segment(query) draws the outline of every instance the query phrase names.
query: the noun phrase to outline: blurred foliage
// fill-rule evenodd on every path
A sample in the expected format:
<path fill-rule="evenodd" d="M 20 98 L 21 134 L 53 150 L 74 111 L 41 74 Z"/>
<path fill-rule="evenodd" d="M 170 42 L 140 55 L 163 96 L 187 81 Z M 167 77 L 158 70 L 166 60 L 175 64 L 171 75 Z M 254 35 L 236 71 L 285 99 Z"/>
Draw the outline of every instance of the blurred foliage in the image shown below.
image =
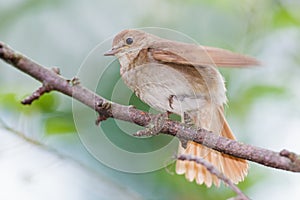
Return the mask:
<path fill-rule="evenodd" d="M 27 1 L 22 1 L 19 3 L 14 4 L 14 5 L 7 9 L 2 9 L 0 15 L 1 20 L 0 23 L 0 29 L 1 31 L 1 27 L 5 27 L 12 23 L 16 21 L 18 21 L 18 19 L 24 15 L 26 15 L 26 13 L 35 11 L 40 9 L 48 5 L 56 5 L 56 6 L 63 1 L 55 0 L 48 0 L 44 1 L 34 0 L 25 0 Z"/>
<path fill-rule="evenodd" d="M 30 55 L 43 64 L 43 58 L 49 57 L 63 69 L 75 75 L 77 68 L 72 66 L 79 66 L 78 60 L 83 59 L 82 52 L 86 53 L 96 44 L 108 35 L 129 27 L 158 26 L 178 30 L 192 37 L 197 41 L 211 45 L 215 45 L 244 53 L 253 52 L 260 54 L 257 49 L 268 48 L 263 46 L 269 44 L 262 41 L 274 33 L 291 29 L 299 29 L 300 22 L 299 1 L 270 0 L 262 1 L 243 0 L 239 2 L 232 0 L 221 1 L 195 0 L 182 1 L 178 0 L 132 1 L 127 2 L 119 1 L 51 1 L 25 0 L 23 1 L 13 1 L 5 7 L 0 7 L 0 35 L 8 42 L 22 41 L 19 48 L 25 46 L 30 49 Z M 174 175 L 174 164 L 158 171 L 142 174 L 129 174 L 120 172 L 95 164 L 93 158 L 80 158 L 101 173 L 106 173 L 110 177 L 125 186 L 140 193 L 147 199 L 225 199 L 234 195 L 232 191 L 223 186 L 219 189 L 214 187 L 208 188 L 187 182 L 183 176 Z M 16 72 L 6 71 L 6 67 L 1 61 L 0 66 L 0 107 L 3 118 L 8 113 L 20 113 L 26 115 L 29 119 L 33 115 L 44 116 L 42 125 L 46 133 L 39 133 L 47 138 L 63 136 L 64 134 L 76 132 L 71 109 L 71 101 L 60 94 L 51 93 L 44 95 L 30 106 L 21 106 L 19 96 L 27 85 L 20 84 L 17 80 L 7 78 L 15 76 Z M 287 84 L 277 85 L 275 80 L 269 82 L 250 73 L 250 78 L 246 80 L 242 77 L 238 77 L 229 68 L 221 71 L 225 77 L 228 88 L 232 88 L 239 92 L 230 92 L 229 103 L 230 115 L 237 120 L 247 119 L 247 115 L 259 100 L 289 98 L 291 86 Z M 132 152 L 146 152 L 158 149 L 167 144 L 171 139 L 167 136 L 161 136 L 141 139 L 132 137 L 119 128 L 112 118 L 100 124 L 111 142 L 123 149 Z M 98 84 L 97 93 L 108 99 L 112 98 L 115 85 L 120 80 L 119 69 L 119 64 L 116 60 L 107 68 Z M 239 185 L 246 193 L 258 182 L 268 177 L 267 173 L 256 170 Z M 118 103 L 133 105 L 139 109 L 147 111 L 151 108 L 140 100 L 133 94 L 129 99 L 120 98 L 112 99 Z M 291 76 L 291 80 L 297 78 L 295 74 L 289 74 L 292 64 L 288 63 L 282 72 Z M 299 55 L 296 50 L 291 57 L 294 61 L 300 63 Z M 12 85 L 18 88 L 7 92 L 6 88 Z M 71 151 L 70 153 L 77 159 L 78 153 Z M 6 0 L 0 0 L 1 5 L 6 5 Z M 173 119 L 179 120 L 179 116 L 172 116 Z M 31 37 L 25 33 L 33 33 Z M 242 84 L 236 85 L 237 80 Z M 123 89 L 120 94 L 127 92 Z M 29 31 L 28 24 L 32 25 Z"/>
<path fill-rule="evenodd" d="M 275 26 L 279 28 L 280 28 L 288 26 L 300 26 L 300 15 L 297 7 L 290 6 L 282 4 L 280 1 L 277 1 L 277 8 L 275 12 L 274 11 L 273 21 Z"/>
<path fill-rule="evenodd" d="M 61 113 L 60 115 L 52 117 L 47 118 L 45 121 L 45 123 L 46 133 L 51 135 L 52 134 L 71 133 L 75 133 L 76 129 L 72 116 L 72 113 Z"/>
<path fill-rule="evenodd" d="M 102 123 L 101 125 L 107 138 L 114 144 L 120 148 L 122 149 L 130 152 L 143 153 L 154 151 L 159 149 L 163 147 L 169 143 L 173 138 L 169 136 L 165 135 L 160 135 L 156 137 L 146 138 L 141 139 L 141 138 L 132 137 L 132 136 L 127 134 L 120 129 L 117 124 L 116 124 L 114 119 L 108 119 L 108 120 Z M 133 134 L 134 132 L 130 133 Z M 113 133 L 115 134 L 110 134 Z"/>
<path fill-rule="evenodd" d="M 72 114 L 70 111 L 60 112 L 56 111 L 59 104 L 58 96 L 54 93 L 46 94 L 42 95 L 39 99 L 35 101 L 30 105 L 21 105 L 21 99 L 14 93 L 2 94 L 0 93 L 0 106 L 2 110 L 6 110 L 6 112 L 16 112 L 24 114 L 28 117 L 32 115 L 36 115 L 38 113 L 43 113 L 43 118 L 45 129 L 45 133 L 47 134 L 70 133 L 74 133 L 76 130 L 72 116 Z"/>
<path fill-rule="evenodd" d="M 9 93 L 1 94 L 0 92 L 0 103 L 1 107 L 8 108 L 6 109 L 16 110 L 19 112 L 27 113 L 29 114 L 33 112 L 38 111 L 45 113 L 47 113 L 54 112 L 57 107 L 59 103 L 57 98 L 55 94 L 52 93 L 43 95 L 37 100 L 32 103 L 32 105 L 22 105 L 21 102 L 22 99 L 18 98 L 16 93 Z"/>
<path fill-rule="evenodd" d="M 262 98 L 268 98 L 266 97 L 272 98 L 285 97 L 286 95 L 286 89 L 282 87 L 279 87 L 271 85 L 251 85 L 251 87 L 247 88 L 240 92 L 238 96 L 234 98 L 229 101 L 228 106 L 229 107 L 231 112 L 237 115 L 241 118 L 245 118 L 249 112 L 251 108 L 252 105 L 257 101 Z"/>

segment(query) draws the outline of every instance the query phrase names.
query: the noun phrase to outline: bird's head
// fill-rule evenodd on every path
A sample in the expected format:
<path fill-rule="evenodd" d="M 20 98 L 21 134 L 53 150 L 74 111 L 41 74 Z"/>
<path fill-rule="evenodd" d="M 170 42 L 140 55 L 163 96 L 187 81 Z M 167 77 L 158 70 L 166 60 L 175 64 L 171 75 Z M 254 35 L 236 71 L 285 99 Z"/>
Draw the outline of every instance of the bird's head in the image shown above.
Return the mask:
<path fill-rule="evenodd" d="M 125 54 L 132 54 L 137 55 L 140 50 L 147 47 L 155 38 L 155 36 L 139 30 L 132 30 L 128 29 L 130 30 L 124 30 L 119 33 L 115 36 L 113 40 L 112 49 L 108 51 L 103 55 L 108 56 L 115 56 L 120 57 L 124 55 Z"/>

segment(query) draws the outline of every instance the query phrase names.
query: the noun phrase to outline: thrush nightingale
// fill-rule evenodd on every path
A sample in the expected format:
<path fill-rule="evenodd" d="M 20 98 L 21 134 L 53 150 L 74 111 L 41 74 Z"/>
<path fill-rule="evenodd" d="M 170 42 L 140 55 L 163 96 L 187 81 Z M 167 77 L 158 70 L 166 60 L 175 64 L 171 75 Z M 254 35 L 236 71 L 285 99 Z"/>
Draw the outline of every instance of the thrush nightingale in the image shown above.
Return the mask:
<path fill-rule="evenodd" d="M 204 128 L 218 134 L 231 139 L 235 138 L 224 116 L 224 111 L 223 107 L 227 100 L 225 86 L 223 78 L 216 67 L 219 66 L 242 66 L 257 65 L 258 61 L 251 57 L 231 52 L 223 49 L 179 42 L 164 39 L 140 30 L 124 30 L 115 36 L 113 40 L 112 49 L 104 54 L 106 56 L 115 56 L 119 59 L 121 76 L 126 85 L 143 101 L 159 111 L 170 112 L 180 115 L 183 122 L 187 121 L 198 128 Z M 227 155 L 208 148 L 189 140 L 184 147 L 179 145 L 179 154 L 189 154 L 204 158 L 212 164 L 233 182 L 236 183 L 242 181 L 247 174 L 248 168 L 248 163 L 244 160 Z M 176 174 L 185 174 L 186 179 L 190 181 L 196 180 L 198 184 L 206 184 L 207 188 L 213 184 L 219 187 L 220 181 L 216 176 L 211 174 L 206 168 L 194 162 L 178 160 L 176 164 Z"/>

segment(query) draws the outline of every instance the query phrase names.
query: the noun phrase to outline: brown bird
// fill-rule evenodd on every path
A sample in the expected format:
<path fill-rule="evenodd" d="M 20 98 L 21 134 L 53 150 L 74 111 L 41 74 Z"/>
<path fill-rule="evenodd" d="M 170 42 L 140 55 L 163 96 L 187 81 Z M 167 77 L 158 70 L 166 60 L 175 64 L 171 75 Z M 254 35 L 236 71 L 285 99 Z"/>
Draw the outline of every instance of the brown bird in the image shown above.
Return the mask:
<path fill-rule="evenodd" d="M 242 66 L 257 65 L 258 61 L 253 58 L 222 49 L 172 41 L 158 37 L 140 30 L 124 30 L 115 36 L 113 40 L 112 49 L 103 55 L 109 56 L 113 55 L 118 58 L 121 66 L 120 71 L 122 79 L 133 92 L 143 101 L 158 110 L 164 112 L 168 111 L 177 114 L 181 116 L 182 121 L 192 123 L 194 126 L 204 128 L 218 134 L 231 139 L 235 138 L 224 116 L 224 111 L 223 106 L 227 101 L 224 81 L 222 76 L 216 68 L 216 66 Z M 226 155 L 189 140 L 183 147 L 179 145 L 179 153 L 190 154 L 204 158 L 212 164 L 233 182 L 236 183 L 242 181 L 247 174 L 248 164 L 245 160 Z M 209 188 L 213 183 L 217 186 L 221 185 L 219 179 L 206 170 L 204 167 L 194 162 L 184 161 L 177 161 L 176 166 L 176 172 L 179 174 L 185 174 L 186 179 L 190 181 L 196 180 L 198 184 L 206 184 Z"/>

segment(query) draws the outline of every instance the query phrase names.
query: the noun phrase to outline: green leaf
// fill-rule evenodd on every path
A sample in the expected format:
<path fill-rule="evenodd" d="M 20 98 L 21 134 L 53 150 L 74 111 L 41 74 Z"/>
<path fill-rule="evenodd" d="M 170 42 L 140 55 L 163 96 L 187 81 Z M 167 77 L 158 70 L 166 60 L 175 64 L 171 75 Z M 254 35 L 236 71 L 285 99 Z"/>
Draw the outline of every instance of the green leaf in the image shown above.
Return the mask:
<path fill-rule="evenodd" d="M 57 116 L 46 119 L 45 125 L 46 133 L 47 134 L 51 135 L 58 134 L 69 133 L 76 132 L 76 128 L 72 117 L 64 116 Z"/>
<path fill-rule="evenodd" d="M 59 103 L 58 100 L 57 96 L 53 93 L 50 93 L 42 95 L 39 99 L 34 101 L 31 106 L 36 109 L 38 109 L 44 112 L 50 112 L 55 111 Z"/>
<path fill-rule="evenodd" d="M 7 109 L 11 110 L 15 110 L 19 112 L 28 113 L 28 114 L 38 110 L 44 112 L 51 112 L 56 110 L 58 103 L 58 98 L 53 93 L 47 94 L 42 95 L 39 99 L 34 101 L 31 105 L 24 105 L 20 102 L 26 97 L 21 98 L 16 95 L 17 94 L 12 93 L 9 93 L 5 94 L 0 94 L 0 104 Z"/>
<path fill-rule="evenodd" d="M 9 93 L 5 94 L 1 94 L 0 97 L 0 104 L 5 107 L 9 109 L 13 108 L 14 109 L 21 110 L 22 108 L 20 101 L 17 100 L 16 94 L 12 93 Z"/>
<path fill-rule="evenodd" d="M 244 95 L 245 97 L 249 99 L 254 99 L 251 97 L 261 97 L 269 95 L 281 95 L 285 93 L 285 89 L 282 87 L 275 86 L 269 85 L 255 85 L 251 87 L 244 93 Z"/>
<path fill-rule="evenodd" d="M 295 17 L 289 10 L 290 9 L 283 6 L 280 6 L 278 10 L 274 14 L 273 18 L 273 22 L 276 28 L 277 27 L 294 26 L 299 26 L 300 24 L 300 19 Z"/>

